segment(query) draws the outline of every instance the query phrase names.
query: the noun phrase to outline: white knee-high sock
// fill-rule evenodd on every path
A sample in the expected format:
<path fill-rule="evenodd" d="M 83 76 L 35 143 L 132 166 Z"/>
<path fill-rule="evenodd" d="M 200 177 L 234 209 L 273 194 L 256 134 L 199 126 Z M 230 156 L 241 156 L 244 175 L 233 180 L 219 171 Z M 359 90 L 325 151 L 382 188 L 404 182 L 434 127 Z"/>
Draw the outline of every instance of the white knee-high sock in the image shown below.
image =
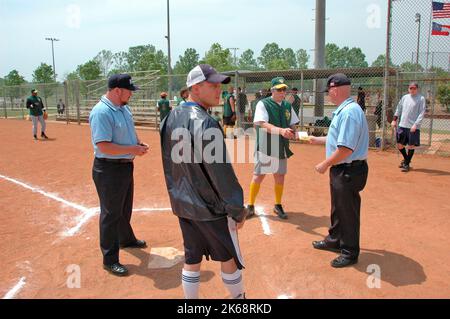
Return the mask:
<path fill-rule="evenodd" d="M 222 272 L 222 278 L 224 283 L 226 287 L 229 291 L 233 299 L 244 299 L 245 297 L 241 270 L 238 269 L 235 273 L 231 274 L 227 274 Z"/>
<path fill-rule="evenodd" d="M 187 271 L 183 269 L 182 274 L 182 284 L 184 292 L 185 298 L 186 299 L 198 299 L 199 292 L 200 276 L 200 272 L 195 272 Z"/>

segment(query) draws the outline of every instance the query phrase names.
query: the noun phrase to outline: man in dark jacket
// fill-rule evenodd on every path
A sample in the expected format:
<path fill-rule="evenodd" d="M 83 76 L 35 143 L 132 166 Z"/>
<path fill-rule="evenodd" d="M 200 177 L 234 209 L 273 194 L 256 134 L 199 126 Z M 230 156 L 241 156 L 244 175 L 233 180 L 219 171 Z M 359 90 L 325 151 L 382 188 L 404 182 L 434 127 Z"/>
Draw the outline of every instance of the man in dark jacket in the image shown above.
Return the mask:
<path fill-rule="evenodd" d="M 246 213 L 243 203 L 243 192 L 228 158 L 223 133 L 218 122 L 208 115 L 207 110 L 218 104 L 221 92 L 221 84 L 230 83 L 230 78 L 217 73 L 215 69 L 208 65 L 199 65 L 189 73 L 187 83 L 190 93 L 189 101 L 177 107 L 164 119 L 161 125 L 162 158 L 165 176 L 173 213 L 178 216 L 184 242 L 185 254 L 185 263 L 182 273 L 182 283 L 186 299 L 198 298 L 201 264 L 203 257 L 221 262 L 222 280 L 233 298 L 245 298 L 241 271 L 243 264 L 238 242 L 237 232 L 244 224 Z"/>
<path fill-rule="evenodd" d="M 46 127 L 45 119 L 44 118 L 44 114 L 46 110 L 41 98 L 38 96 L 38 92 L 35 88 L 31 92 L 31 96 L 27 98 L 26 107 L 30 110 L 29 114 L 33 124 L 33 135 L 35 140 L 37 140 L 37 131 L 38 121 L 41 125 L 41 137 L 45 139 L 49 139 L 45 133 Z"/>

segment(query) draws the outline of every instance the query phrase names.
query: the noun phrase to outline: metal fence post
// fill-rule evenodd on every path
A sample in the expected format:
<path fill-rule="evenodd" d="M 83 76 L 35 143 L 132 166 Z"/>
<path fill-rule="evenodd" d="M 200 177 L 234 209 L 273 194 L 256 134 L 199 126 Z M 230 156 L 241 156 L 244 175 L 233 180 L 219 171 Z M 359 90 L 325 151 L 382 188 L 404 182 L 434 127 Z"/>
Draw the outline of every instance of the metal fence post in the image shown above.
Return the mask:
<path fill-rule="evenodd" d="M 75 81 L 75 97 L 76 103 L 77 119 L 78 125 L 81 125 L 80 112 L 80 94 L 79 85 L 79 81 Z"/>
<path fill-rule="evenodd" d="M 430 120 L 429 139 L 429 146 L 431 146 L 432 142 L 433 129 L 434 123 L 435 107 L 435 103 L 436 85 L 436 81 L 434 78 L 433 81 L 431 96 L 432 96 L 431 101 L 432 105 L 431 106 L 431 116 Z"/>
<path fill-rule="evenodd" d="M 241 119 L 239 107 L 239 99 L 238 84 L 239 86 L 238 77 L 238 72 L 236 69 L 235 74 L 235 81 L 234 88 L 236 93 L 235 100 L 236 101 L 235 106 L 235 112 L 238 124 L 237 127 L 238 129 L 241 125 Z M 235 127 L 236 129 L 236 124 Z"/>
<path fill-rule="evenodd" d="M 69 110 L 68 93 L 68 85 L 67 81 L 64 81 L 63 86 L 64 84 L 64 96 L 65 110 L 66 120 L 66 124 L 69 124 Z"/>
<path fill-rule="evenodd" d="M 4 94 L 3 102 L 4 110 L 4 118 L 7 119 L 7 109 L 6 98 L 6 94 Z"/>
<path fill-rule="evenodd" d="M 391 22 L 392 14 L 392 0 L 388 1 L 387 25 L 387 37 L 386 44 L 385 63 L 384 86 L 384 92 L 382 112 L 382 133 L 381 150 L 384 150 L 385 146 L 386 134 L 386 111 L 389 104 L 389 74 L 391 45 L 391 32 L 392 20 Z"/>
<path fill-rule="evenodd" d="M 300 90 L 301 94 L 300 109 L 300 125 L 302 132 L 304 128 L 304 74 L 302 69 L 301 74 L 301 79 Z"/>

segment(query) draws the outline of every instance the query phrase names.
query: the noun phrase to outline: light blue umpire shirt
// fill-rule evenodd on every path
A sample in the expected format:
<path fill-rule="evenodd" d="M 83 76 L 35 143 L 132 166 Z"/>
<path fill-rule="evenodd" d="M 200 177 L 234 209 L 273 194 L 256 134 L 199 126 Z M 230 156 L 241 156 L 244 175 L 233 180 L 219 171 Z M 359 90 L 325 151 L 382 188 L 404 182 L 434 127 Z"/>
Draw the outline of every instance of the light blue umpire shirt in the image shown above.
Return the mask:
<path fill-rule="evenodd" d="M 95 157 L 99 158 L 120 159 L 134 159 L 134 155 L 130 154 L 114 155 L 103 154 L 98 148 L 97 143 L 102 142 L 109 142 L 120 145 L 126 146 L 137 145 L 138 143 L 132 114 L 128 106 L 115 106 L 110 100 L 103 96 L 98 103 L 92 110 L 89 117 L 89 122 L 91 129 L 91 138 L 94 149 Z"/>
<path fill-rule="evenodd" d="M 368 151 L 369 137 L 367 121 L 364 113 L 359 105 L 351 98 L 349 98 L 340 105 L 333 114 L 333 118 L 329 128 L 326 145 L 326 157 L 329 158 L 337 149 L 337 148 L 342 146 L 353 150 L 352 154 L 341 162 L 336 164 L 349 163 L 356 160 L 366 160 L 368 156 Z"/>

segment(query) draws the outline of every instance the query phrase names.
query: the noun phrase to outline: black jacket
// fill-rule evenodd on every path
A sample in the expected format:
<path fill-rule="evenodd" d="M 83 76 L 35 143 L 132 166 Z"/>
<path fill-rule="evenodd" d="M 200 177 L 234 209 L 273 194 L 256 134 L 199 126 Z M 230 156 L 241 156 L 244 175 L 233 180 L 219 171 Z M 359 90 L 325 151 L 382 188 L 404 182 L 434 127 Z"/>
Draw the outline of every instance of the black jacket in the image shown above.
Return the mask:
<path fill-rule="evenodd" d="M 161 124 L 161 135 L 162 157 L 164 172 L 173 212 L 176 216 L 197 221 L 211 221 L 230 216 L 239 223 L 245 218 L 245 212 L 243 204 L 243 191 L 237 179 L 232 166 L 229 161 L 225 161 L 228 157 L 221 127 L 201 106 L 189 102 L 175 108 L 164 120 Z M 195 162 L 195 154 L 204 154 L 205 150 L 216 138 L 204 139 L 204 134 L 207 129 L 215 129 L 216 133 L 220 132 L 220 140 L 215 142 L 224 149 L 220 164 L 216 160 L 211 163 L 199 156 Z M 172 152 L 175 146 L 174 154 L 182 154 L 173 161 Z M 185 145 L 184 150 L 190 150 L 187 152 L 179 151 L 181 145 Z M 173 132 L 177 136 L 172 140 Z M 186 129 L 183 131 L 175 131 L 178 129 Z M 181 156 L 186 159 L 181 161 Z"/>

